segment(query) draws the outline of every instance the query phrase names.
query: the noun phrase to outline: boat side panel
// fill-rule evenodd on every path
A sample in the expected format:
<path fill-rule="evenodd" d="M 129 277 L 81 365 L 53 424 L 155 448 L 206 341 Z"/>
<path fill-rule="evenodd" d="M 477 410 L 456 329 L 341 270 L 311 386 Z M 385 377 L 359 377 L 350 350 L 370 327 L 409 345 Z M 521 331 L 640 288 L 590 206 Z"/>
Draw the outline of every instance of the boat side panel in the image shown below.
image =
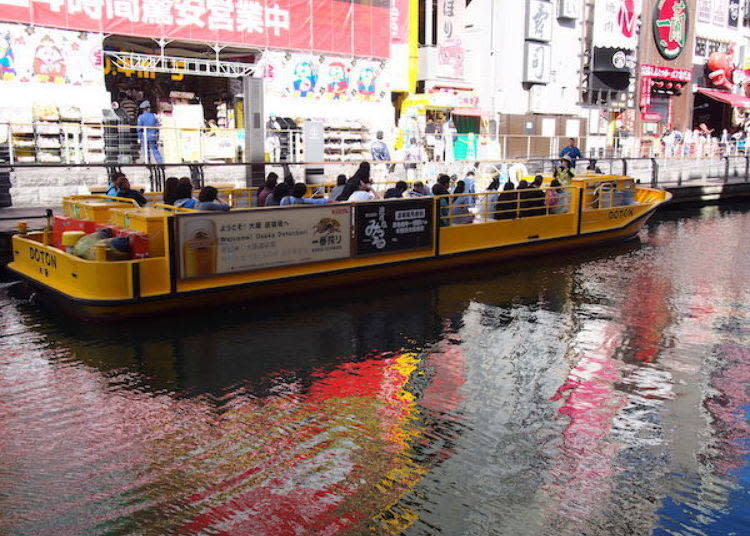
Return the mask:
<path fill-rule="evenodd" d="M 536 216 L 517 219 L 474 224 L 460 225 L 440 228 L 440 254 L 451 254 L 524 243 L 536 240 L 543 240 L 574 235 L 576 231 L 576 213 L 544 216 Z"/>
<path fill-rule="evenodd" d="M 154 299 L 131 300 L 122 303 L 110 302 L 97 303 L 89 301 L 72 300 L 54 289 L 44 285 L 39 287 L 47 299 L 53 302 L 55 306 L 83 318 L 109 322 L 124 317 L 153 315 L 207 307 L 224 306 L 282 295 L 316 292 L 336 287 L 357 285 L 377 279 L 401 279 L 413 274 L 450 269 L 461 266 L 500 262 L 521 257 L 545 255 L 550 253 L 622 241 L 635 236 L 647 218 L 642 218 L 618 230 L 543 242 L 490 249 L 478 252 L 427 258 L 406 263 L 395 263 L 340 272 L 312 274 L 271 282 L 249 283 L 225 287 L 216 287 L 165 296 Z"/>
<path fill-rule="evenodd" d="M 126 299 L 133 297 L 133 289 L 130 262 L 97 262 L 84 260 L 52 247 L 19 235 L 13 235 L 13 248 L 14 258 L 9 267 L 28 278 L 38 280 L 74 298 L 89 299 Z"/>

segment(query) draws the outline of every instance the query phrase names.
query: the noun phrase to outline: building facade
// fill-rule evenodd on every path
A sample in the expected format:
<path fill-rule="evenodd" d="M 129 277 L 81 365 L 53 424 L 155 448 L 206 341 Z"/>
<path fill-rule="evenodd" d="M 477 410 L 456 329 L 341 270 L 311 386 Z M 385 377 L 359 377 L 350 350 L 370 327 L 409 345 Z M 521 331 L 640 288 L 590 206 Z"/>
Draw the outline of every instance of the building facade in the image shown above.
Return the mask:
<path fill-rule="evenodd" d="M 709 132 L 714 136 L 721 137 L 725 130 L 729 133 L 744 126 L 746 120 L 745 107 L 750 105 L 748 86 L 750 79 L 746 74 L 746 68 L 750 67 L 750 0 L 696 0 L 696 35 L 694 51 L 693 76 L 694 102 L 692 127 Z"/>
<path fill-rule="evenodd" d="M 636 137 L 654 140 L 667 129 L 673 128 L 682 131 L 692 126 L 692 116 L 693 96 L 690 85 L 692 76 L 695 27 L 695 0 L 654 0 L 643 4 L 638 56 L 637 99 L 633 133 Z"/>
<path fill-rule="evenodd" d="M 497 137 L 503 156 L 548 156 L 556 153 L 570 137 L 575 138 L 582 151 L 586 149 L 589 111 L 581 103 L 580 87 L 582 58 L 584 51 L 584 3 L 580 0 L 473 0 L 467 7 L 467 29 L 472 35 L 467 52 L 471 65 L 469 78 L 476 81 L 480 105 L 493 120 L 493 134 Z"/>

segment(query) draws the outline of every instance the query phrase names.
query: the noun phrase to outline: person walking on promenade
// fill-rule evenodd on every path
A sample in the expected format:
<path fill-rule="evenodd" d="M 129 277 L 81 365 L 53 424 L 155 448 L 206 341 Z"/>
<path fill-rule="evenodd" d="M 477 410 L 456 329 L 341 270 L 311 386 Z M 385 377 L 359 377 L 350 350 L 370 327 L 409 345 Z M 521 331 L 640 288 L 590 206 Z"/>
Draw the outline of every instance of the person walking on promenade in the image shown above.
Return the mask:
<path fill-rule="evenodd" d="M 577 146 L 574 138 L 569 138 L 568 145 L 562 149 L 559 156 L 562 158 L 569 157 L 572 169 L 575 169 L 575 165 L 577 160 L 583 156 L 580 150 Z"/>
<path fill-rule="evenodd" d="M 160 125 L 158 118 L 151 111 L 150 101 L 146 100 L 140 104 L 141 113 L 138 117 L 137 124 L 144 162 L 162 164 L 163 158 L 158 148 L 159 134 L 158 128 Z"/>
<path fill-rule="evenodd" d="M 391 162 L 390 152 L 387 145 L 383 140 L 383 131 L 378 131 L 376 135 L 376 141 L 374 141 L 371 147 L 371 155 L 374 162 Z M 389 174 L 393 172 L 395 165 L 391 163 L 387 163 L 386 166 Z"/>

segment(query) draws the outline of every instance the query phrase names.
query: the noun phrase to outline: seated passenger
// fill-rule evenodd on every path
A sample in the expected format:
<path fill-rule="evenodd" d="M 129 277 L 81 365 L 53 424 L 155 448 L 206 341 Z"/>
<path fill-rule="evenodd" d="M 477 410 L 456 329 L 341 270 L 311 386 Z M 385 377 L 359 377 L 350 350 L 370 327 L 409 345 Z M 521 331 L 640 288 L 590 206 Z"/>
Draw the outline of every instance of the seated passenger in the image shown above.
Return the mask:
<path fill-rule="evenodd" d="M 480 217 L 480 221 L 485 222 L 490 221 L 494 218 L 492 213 L 497 202 L 499 195 L 497 191 L 499 187 L 499 174 L 495 174 L 487 188 L 485 195 L 481 196 L 479 203 L 479 208 L 478 213 Z"/>
<path fill-rule="evenodd" d="M 288 195 L 288 188 L 286 182 L 282 182 L 276 184 L 272 193 L 267 196 L 265 202 L 264 206 L 268 207 L 273 206 L 280 206 L 281 200 Z"/>
<path fill-rule="evenodd" d="M 603 174 L 601 170 L 597 165 L 597 160 L 592 158 L 589 162 L 588 167 L 587 165 L 586 171 L 591 172 L 595 174 Z"/>
<path fill-rule="evenodd" d="M 440 215 L 439 223 L 441 227 L 450 225 L 449 218 L 450 211 L 448 198 L 449 192 L 447 187 L 450 182 L 450 177 L 445 174 L 440 174 L 437 179 L 437 183 L 432 187 L 432 194 L 435 196 L 440 196 L 438 200 Z"/>
<path fill-rule="evenodd" d="M 340 196 L 344 189 L 347 181 L 347 177 L 343 174 L 339 174 L 337 178 L 337 184 L 331 191 L 329 195 L 329 201 L 334 202 Z"/>
<path fill-rule="evenodd" d="M 561 161 L 561 164 L 555 169 L 554 174 L 554 178 L 558 179 L 562 185 L 568 185 L 575 176 L 575 174 L 572 168 L 572 162 L 569 156 L 566 155 Z"/>
<path fill-rule="evenodd" d="M 282 198 L 280 204 L 282 206 L 305 204 L 327 204 L 328 200 L 324 198 L 306 198 L 304 197 L 307 192 L 307 186 L 303 183 L 295 183 L 292 194 Z"/>
<path fill-rule="evenodd" d="M 455 197 L 452 198 L 450 213 L 451 215 L 451 225 L 461 225 L 473 223 L 474 215 L 470 212 L 469 207 L 473 206 L 473 195 L 457 195 L 468 193 L 466 190 L 466 186 L 463 180 L 459 180 L 457 183 L 453 193 Z"/>
<path fill-rule="evenodd" d="M 266 199 L 273 191 L 278 181 L 278 175 L 274 172 L 270 172 L 267 177 L 263 187 L 258 193 L 257 198 L 258 201 L 257 206 L 261 207 L 265 206 Z"/>
<path fill-rule="evenodd" d="M 369 182 L 365 182 L 365 180 L 360 180 L 359 184 L 358 189 L 351 194 L 348 198 L 348 201 L 356 202 L 369 201 L 377 199 L 377 197 L 371 190 L 371 185 Z"/>
<path fill-rule="evenodd" d="M 164 203 L 169 205 L 173 205 L 176 200 L 177 202 L 178 197 L 176 197 L 177 193 L 177 188 L 179 184 L 179 179 L 173 176 L 167 178 L 164 185 L 163 198 Z"/>
<path fill-rule="evenodd" d="M 535 216 L 546 215 L 545 197 L 545 192 L 541 189 L 543 182 L 543 177 L 540 175 L 536 175 L 534 180 L 530 186 L 530 191 L 528 194 L 530 200 L 529 205 L 533 209 L 526 212 L 528 216 Z"/>
<path fill-rule="evenodd" d="M 192 196 L 192 187 L 189 181 L 187 183 L 180 180 L 177 186 L 175 194 L 177 198 L 174 203 L 174 206 L 178 208 L 194 209 L 197 201 Z"/>
<path fill-rule="evenodd" d="M 431 196 L 430 190 L 426 187 L 424 183 L 420 181 L 413 182 L 412 190 L 407 193 L 407 197 L 413 197 L 411 198 Z"/>
<path fill-rule="evenodd" d="M 119 188 L 116 197 L 126 198 L 135 200 L 139 206 L 143 206 L 147 204 L 147 200 L 142 193 L 131 189 L 128 179 L 123 176 L 120 179 L 119 184 Z"/>
<path fill-rule="evenodd" d="M 106 194 L 108 196 L 116 197 L 119 190 L 120 183 L 122 179 L 126 179 L 126 175 L 122 173 L 118 173 L 114 175 L 114 176 L 111 182 L 109 182 L 108 187 Z"/>
<path fill-rule="evenodd" d="M 509 180 L 503 185 L 503 192 L 498 195 L 497 202 L 494 209 L 494 219 L 497 220 L 514 219 L 517 217 L 518 199 L 518 192 L 514 191 L 515 185 Z"/>
<path fill-rule="evenodd" d="M 475 179 L 475 171 L 468 171 L 465 176 L 463 180 L 464 184 L 465 193 L 476 194 Z M 471 200 L 471 204 L 474 205 L 476 202 L 476 198 L 472 195 L 469 199 Z"/>
<path fill-rule="evenodd" d="M 525 180 L 521 180 L 518 185 L 517 190 L 519 190 L 519 212 L 518 217 L 521 218 L 532 216 L 532 211 L 535 204 L 534 198 L 535 196 L 534 192 L 530 191 L 531 188 L 529 183 Z"/>
<path fill-rule="evenodd" d="M 561 187 L 561 183 L 557 179 L 553 179 L 550 184 L 550 188 L 546 192 L 546 201 L 549 213 L 552 214 L 557 214 L 566 213 L 568 210 L 568 200 L 567 191 Z"/>
<path fill-rule="evenodd" d="M 403 198 L 404 194 L 408 188 L 406 181 L 398 181 L 394 187 L 387 190 L 384 195 L 384 199 Z"/>
<path fill-rule="evenodd" d="M 126 260 L 132 257 L 132 253 L 130 243 L 128 237 L 116 237 L 110 228 L 104 227 L 92 233 L 88 234 L 80 238 L 73 248 L 72 253 L 81 258 L 89 260 L 95 260 L 96 256 L 94 247 L 98 245 L 106 246 L 107 250 L 107 260 Z"/>
<path fill-rule="evenodd" d="M 209 211 L 229 211 L 230 209 L 229 205 L 225 202 L 218 198 L 218 192 L 216 188 L 211 186 L 207 186 L 202 188 L 199 194 L 195 208 L 198 210 Z"/>

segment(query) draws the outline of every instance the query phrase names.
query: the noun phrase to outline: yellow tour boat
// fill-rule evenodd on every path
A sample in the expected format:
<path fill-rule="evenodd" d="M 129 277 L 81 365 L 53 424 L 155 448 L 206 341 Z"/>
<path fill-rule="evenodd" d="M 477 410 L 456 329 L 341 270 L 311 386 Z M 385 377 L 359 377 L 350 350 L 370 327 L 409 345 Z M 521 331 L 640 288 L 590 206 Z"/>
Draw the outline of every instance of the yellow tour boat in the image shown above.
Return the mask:
<path fill-rule="evenodd" d="M 632 239 L 658 207 L 672 198 L 668 192 L 641 186 L 629 177 L 597 175 L 577 177 L 569 186 L 431 197 L 411 197 L 355 203 L 303 204 L 279 207 L 252 208 L 253 189 L 234 189 L 223 192 L 233 206 L 230 212 L 209 212 L 181 209 L 158 203 L 153 195 L 150 206 L 139 208 L 132 200 L 96 195 L 65 197 L 62 215 L 55 215 L 42 232 L 28 232 L 22 227 L 13 238 L 13 259 L 8 268 L 32 286 L 40 299 L 82 318 L 109 321 L 124 317 L 153 315 L 201 307 L 225 305 L 276 295 L 316 291 L 336 286 L 359 284 L 377 278 L 400 278 L 414 273 L 534 255 Z M 85 259 L 76 249 L 84 235 L 97 237 Z M 125 253 L 113 251 L 111 240 L 97 240 L 103 234 L 119 238 Z"/>

